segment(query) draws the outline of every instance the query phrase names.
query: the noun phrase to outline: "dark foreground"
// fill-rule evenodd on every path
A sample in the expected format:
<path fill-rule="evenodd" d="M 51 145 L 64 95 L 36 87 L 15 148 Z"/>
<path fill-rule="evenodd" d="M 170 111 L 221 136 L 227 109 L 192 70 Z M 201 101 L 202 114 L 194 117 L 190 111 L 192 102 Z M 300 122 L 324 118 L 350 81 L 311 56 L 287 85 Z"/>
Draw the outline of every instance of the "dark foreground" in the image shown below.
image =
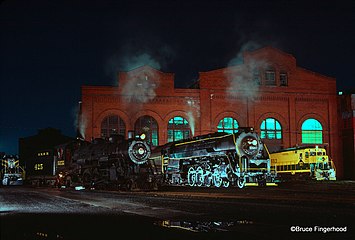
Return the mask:
<path fill-rule="evenodd" d="M 228 189 L 202 189 L 176 188 L 153 192 L 115 192 L 88 190 L 76 191 L 72 189 L 65 189 L 18 187 L 0 187 L 0 239 L 157 239 L 314 239 L 354 239 L 355 199 L 355 182 L 336 182 L 329 183 L 297 184 L 285 186 L 266 188 Z"/>

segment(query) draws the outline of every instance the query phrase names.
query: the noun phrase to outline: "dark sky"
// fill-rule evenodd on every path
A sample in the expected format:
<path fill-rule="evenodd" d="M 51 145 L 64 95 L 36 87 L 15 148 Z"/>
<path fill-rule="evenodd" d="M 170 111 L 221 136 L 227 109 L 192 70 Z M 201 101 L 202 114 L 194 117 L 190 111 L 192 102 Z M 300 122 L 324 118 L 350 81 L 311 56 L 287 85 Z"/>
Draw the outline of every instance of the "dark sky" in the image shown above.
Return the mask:
<path fill-rule="evenodd" d="M 250 49 L 271 45 L 295 56 L 298 65 L 305 68 L 337 79 L 338 90 L 355 89 L 355 25 L 355 0 L 322 1 L 300 0 L 295 1 L 251 0 L 240 1 L 236 0 L 182 0 L 118 1 L 100 0 L 96 1 L 54 0 L 10 0 L 1 2 L 0 7 L 0 151 L 14 154 L 18 153 L 18 138 L 37 134 L 37 130 L 48 127 L 58 128 L 66 135 L 75 137 L 75 118 L 82 85 L 116 85 L 117 81 L 114 76 L 117 71 L 126 71 L 142 64 L 149 64 L 165 72 L 173 72 L 176 76 L 175 83 L 176 87 L 186 87 L 197 78 L 199 71 L 206 71 L 225 67 L 243 48 Z"/>

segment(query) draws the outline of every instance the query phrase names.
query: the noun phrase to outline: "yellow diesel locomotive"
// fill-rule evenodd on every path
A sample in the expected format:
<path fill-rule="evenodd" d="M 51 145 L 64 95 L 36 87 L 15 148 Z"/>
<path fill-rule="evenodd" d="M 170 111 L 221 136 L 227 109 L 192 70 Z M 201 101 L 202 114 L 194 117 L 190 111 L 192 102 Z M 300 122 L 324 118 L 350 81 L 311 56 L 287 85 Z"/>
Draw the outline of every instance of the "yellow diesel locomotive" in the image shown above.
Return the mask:
<path fill-rule="evenodd" d="M 290 148 L 281 150 L 276 152 L 270 153 L 271 165 L 276 168 L 278 175 L 284 180 L 305 180 L 309 179 L 318 180 L 336 180 L 336 170 L 335 166 L 333 162 L 327 154 L 325 147 L 313 146 L 302 146 L 300 147 Z"/>

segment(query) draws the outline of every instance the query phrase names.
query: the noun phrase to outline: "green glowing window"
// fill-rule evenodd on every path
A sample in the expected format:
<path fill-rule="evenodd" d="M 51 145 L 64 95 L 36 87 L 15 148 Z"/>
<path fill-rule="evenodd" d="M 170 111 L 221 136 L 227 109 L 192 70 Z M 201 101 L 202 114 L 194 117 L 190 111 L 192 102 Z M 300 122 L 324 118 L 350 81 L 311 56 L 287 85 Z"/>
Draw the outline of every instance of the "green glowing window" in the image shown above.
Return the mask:
<path fill-rule="evenodd" d="M 189 124 L 187 120 L 179 116 L 178 116 L 169 120 L 168 125 L 168 142 L 171 142 L 189 138 L 191 134 L 191 132 Z"/>
<path fill-rule="evenodd" d="M 319 121 L 318 121 L 315 119 L 308 119 L 302 123 L 302 143 L 307 144 L 322 144 L 323 142 L 323 135 L 322 137 L 323 130 L 322 126 Z"/>
<path fill-rule="evenodd" d="M 282 129 L 280 124 L 276 119 L 272 118 L 266 118 L 261 124 L 260 128 L 261 134 L 261 138 L 266 139 L 282 139 Z"/>
<path fill-rule="evenodd" d="M 234 133 L 238 132 L 238 127 L 239 127 L 238 123 L 235 119 L 230 117 L 225 117 L 227 118 L 223 118 L 219 123 L 217 127 L 217 131 L 219 132 Z"/>
<path fill-rule="evenodd" d="M 156 121 L 153 117 L 146 115 L 144 116 L 143 116 L 138 119 L 137 120 L 135 124 L 135 134 L 138 134 L 145 133 L 147 140 L 152 146 L 158 146 L 158 125 Z"/>
<path fill-rule="evenodd" d="M 124 121 L 117 115 L 111 115 L 106 117 L 105 117 L 101 123 L 101 137 L 103 138 L 107 138 L 111 136 L 113 134 L 119 134 L 123 136 L 125 136 L 125 131 L 126 129 Z"/>

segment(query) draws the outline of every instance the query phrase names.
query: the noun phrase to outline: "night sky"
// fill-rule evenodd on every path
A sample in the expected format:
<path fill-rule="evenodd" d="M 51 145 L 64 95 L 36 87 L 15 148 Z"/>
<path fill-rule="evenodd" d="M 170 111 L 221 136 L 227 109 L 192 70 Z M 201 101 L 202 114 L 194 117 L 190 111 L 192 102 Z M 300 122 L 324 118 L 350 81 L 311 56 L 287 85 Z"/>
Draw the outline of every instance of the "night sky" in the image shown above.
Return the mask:
<path fill-rule="evenodd" d="M 75 137 L 75 119 L 78 103 L 81 98 L 80 89 L 82 85 L 117 85 L 116 72 L 129 70 L 144 64 L 148 64 L 162 71 L 175 73 L 175 87 L 186 87 L 196 80 L 200 71 L 206 71 L 225 67 L 236 58 L 242 49 L 250 50 L 269 45 L 291 54 L 295 57 L 299 66 L 337 79 L 338 91 L 355 89 L 355 0 L 323 1 L 249 0 L 245 1 L 231 0 L 187 0 L 114 1 L 102 0 L 95 1 L 55 0 L 10 0 L 1 2 L 0 7 L 0 152 L 18 154 L 18 138 L 37 134 L 38 129 L 51 127 L 60 129 L 64 135 Z"/>

